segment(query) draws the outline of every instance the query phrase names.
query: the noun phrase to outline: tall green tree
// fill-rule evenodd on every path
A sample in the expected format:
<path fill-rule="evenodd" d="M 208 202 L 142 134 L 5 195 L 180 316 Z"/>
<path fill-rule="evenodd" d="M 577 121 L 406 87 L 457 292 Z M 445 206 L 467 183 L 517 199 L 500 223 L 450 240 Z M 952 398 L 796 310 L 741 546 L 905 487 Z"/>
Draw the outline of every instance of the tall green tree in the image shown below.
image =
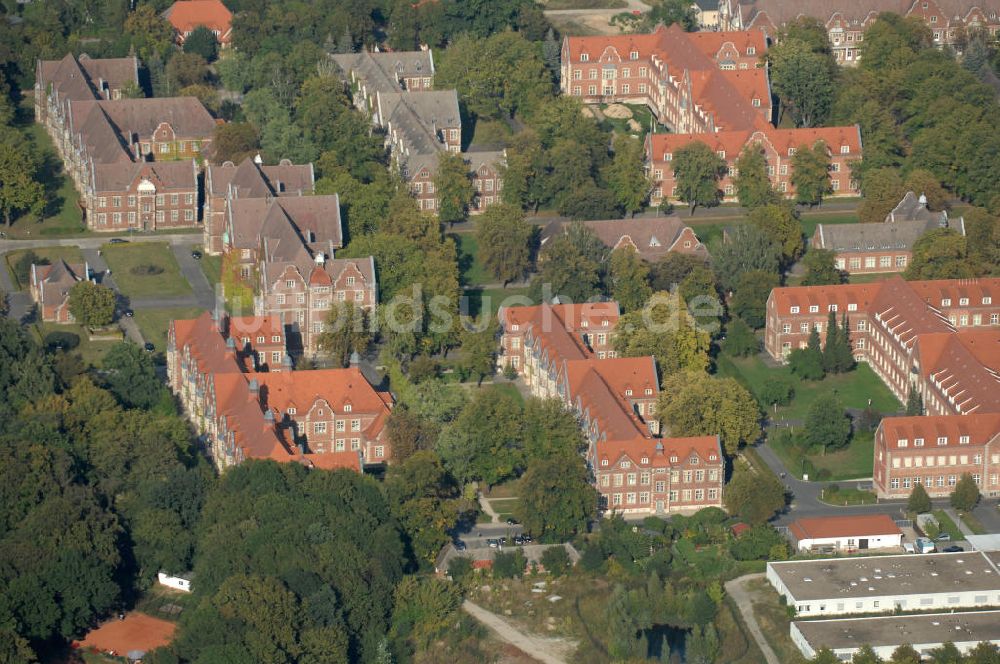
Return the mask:
<path fill-rule="evenodd" d="M 768 175 L 766 155 L 759 143 L 751 143 L 744 148 L 735 162 L 736 174 L 733 179 L 740 205 L 749 210 L 776 202 L 779 198 L 777 194 L 773 189 Z"/>
<path fill-rule="evenodd" d="M 611 163 L 605 169 L 604 178 L 613 194 L 618 205 L 628 214 L 632 215 L 644 209 L 652 184 L 645 171 L 645 151 L 641 141 L 628 135 L 616 135 L 613 143 L 614 157 Z"/>
<path fill-rule="evenodd" d="M 371 343 L 372 335 L 368 312 L 351 302 L 344 302 L 334 302 L 326 318 L 323 330 L 317 338 L 317 346 L 336 366 L 347 367 L 353 353 L 363 354 Z"/>
<path fill-rule="evenodd" d="M 906 416 L 918 416 L 924 414 L 924 409 L 922 395 L 916 388 L 911 385 L 908 395 L 906 407 Z"/>
<path fill-rule="evenodd" d="M 464 220 L 466 216 L 468 207 L 475 193 L 467 165 L 460 153 L 444 152 L 439 154 L 437 171 L 433 177 L 438 203 L 438 217 L 442 223 L 452 224 Z"/>
<path fill-rule="evenodd" d="M 3 214 L 6 225 L 10 226 L 18 215 L 28 212 L 38 215 L 42 212 L 45 203 L 43 185 L 35 179 L 34 159 L 30 151 L 30 146 L 26 143 L 18 143 L 5 141 L 0 141 L 0 210 Z"/>
<path fill-rule="evenodd" d="M 453 476 L 462 483 L 478 480 L 490 486 L 517 475 L 523 467 L 522 408 L 518 401 L 505 392 L 491 386 L 479 391 L 453 422 L 444 429 L 436 446 L 436 450 Z"/>
<path fill-rule="evenodd" d="M 636 311 L 644 305 L 652 293 L 648 282 L 649 270 L 648 264 L 631 247 L 621 247 L 611 252 L 610 267 L 610 289 L 612 298 L 617 301 L 624 311 Z"/>
<path fill-rule="evenodd" d="M 730 513 L 738 515 L 740 519 L 751 525 L 760 525 L 765 523 L 779 510 L 786 506 L 785 489 L 772 473 L 756 473 L 744 463 L 736 463 L 732 477 L 726 488 L 723 498 L 726 506 Z"/>
<path fill-rule="evenodd" d="M 980 500 L 980 491 L 978 485 L 970 473 L 964 473 L 958 481 L 950 496 L 950 502 L 953 508 L 963 512 L 968 512 L 972 510 Z"/>
<path fill-rule="evenodd" d="M 114 291 L 110 288 L 96 284 L 88 280 L 84 280 L 76 283 L 69 291 L 69 310 L 72 316 L 83 325 L 95 328 L 107 326 L 113 321 L 117 298 Z"/>
<path fill-rule="evenodd" d="M 186 53 L 193 53 L 199 55 L 211 64 L 218 56 L 218 41 L 212 31 L 208 28 L 204 26 L 198 26 L 188 34 L 184 41 L 183 50 Z"/>
<path fill-rule="evenodd" d="M 836 268 L 836 253 L 831 250 L 810 247 L 805 253 L 802 261 L 806 269 L 806 273 L 801 285 L 813 286 L 820 285 L 831 285 L 843 283 L 844 279 L 844 274 Z"/>
<path fill-rule="evenodd" d="M 969 260 L 967 238 L 951 228 L 936 228 L 926 233 L 915 242 L 912 249 L 912 258 L 904 276 L 908 279 L 951 279 L 972 278 L 976 274 L 974 262 Z"/>
<path fill-rule="evenodd" d="M 539 274 L 533 281 L 530 296 L 534 301 L 540 301 L 546 295 L 545 288 L 550 293 L 550 297 L 559 297 L 564 300 L 568 299 L 573 302 L 582 302 L 600 292 L 601 264 L 593 256 L 582 251 L 574 242 L 571 233 L 557 236 L 546 243 L 539 260 L 540 268 Z"/>
<path fill-rule="evenodd" d="M 582 458 L 576 454 L 560 454 L 534 463 L 528 469 L 520 481 L 519 502 L 515 512 L 516 519 L 524 525 L 526 531 L 546 542 L 560 542 L 587 531 L 588 525 L 595 517 L 597 508 L 597 493 L 589 481 L 587 468 Z"/>
<path fill-rule="evenodd" d="M 480 260 L 494 277 L 502 281 L 505 287 L 509 282 L 524 278 L 530 268 L 534 233 L 533 227 L 525 221 L 524 213 L 519 207 L 506 203 L 489 206 L 476 220 L 476 233 Z"/>
<path fill-rule="evenodd" d="M 730 310 L 751 327 L 755 329 L 760 329 L 764 327 L 766 322 L 766 302 L 772 290 L 779 285 L 778 275 L 769 272 L 754 270 L 741 274 L 735 293 L 730 302 Z"/>
<path fill-rule="evenodd" d="M 743 224 L 735 228 L 729 235 L 727 241 L 712 251 L 712 266 L 718 278 L 720 286 L 725 290 L 734 290 L 743 274 L 755 270 L 778 275 L 782 249 L 771 238 L 769 234 L 752 224 Z"/>
<path fill-rule="evenodd" d="M 907 506 L 907 511 L 919 514 L 931 512 L 931 501 L 922 483 L 918 481 L 914 486 L 908 499 Z"/>
<path fill-rule="evenodd" d="M 763 231 L 780 250 L 785 265 L 793 262 L 801 255 L 803 248 L 802 230 L 797 213 L 792 205 L 785 200 L 752 209 L 749 215 L 749 222 Z"/>
<path fill-rule="evenodd" d="M 819 332 L 814 327 L 810 332 L 806 347 L 793 349 L 788 356 L 788 360 L 791 372 L 795 375 L 805 380 L 821 380 L 825 375 Z"/>
<path fill-rule="evenodd" d="M 750 393 L 732 378 L 717 378 L 701 372 L 688 371 L 675 373 L 664 378 L 657 411 L 662 420 L 666 435 L 675 436 L 719 435 L 726 455 L 735 455 L 742 445 L 754 443 L 761 435 L 759 406 Z"/>
<path fill-rule="evenodd" d="M 638 357 L 651 355 L 656 358 L 658 371 L 664 376 L 684 371 L 703 371 L 708 368 L 711 339 L 709 332 L 697 328 L 680 293 L 661 292 L 653 295 L 642 309 L 628 312 L 621 319 L 617 327 L 613 342 L 617 353 L 624 357 Z"/>
<path fill-rule="evenodd" d="M 795 190 L 795 200 L 797 204 L 813 207 L 821 203 L 824 197 L 832 192 L 832 187 L 829 175 L 831 164 L 827 145 L 822 141 L 817 141 L 811 148 L 806 145 L 799 146 L 792 158 L 792 170 L 791 183 Z"/>
<path fill-rule="evenodd" d="M 781 115 L 788 111 L 797 127 L 808 127 L 821 126 L 829 115 L 834 96 L 834 81 L 827 57 L 814 51 L 806 42 L 793 38 L 780 41 L 768 49 L 767 56 L 770 66 L 771 85 L 781 104 Z"/>
<path fill-rule="evenodd" d="M 883 168 L 879 169 L 866 169 L 863 174 L 861 180 L 863 199 L 858 211 L 859 219 L 862 223 L 881 223 L 900 201 L 905 193 L 905 187 L 898 173 L 893 168 Z"/>
<path fill-rule="evenodd" d="M 848 444 L 851 434 L 851 423 L 839 398 L 835 396 L 829 396 L 816 400 L 807 412 L 804 439 L 809 446 L 829 450 L 836 450 L 844 447 Z"/>
<path fill-rule="evenodd" d="M 691 215 L 697 206 L 710 207 L 718 205 L 721 200 L 720 180 L 726 171 L 726 162 L 707 145 L 700 141 L 695 141 L 675 151 L 673 155 L 672 165 L 679 199 L 689 205 Z"/>
<path fill-rule="evenodd" d="M 102 365 L 104 370 L 103 374 L 109 388 L 122 404 L 128 407 L 149 408 L 159 401 L 164 390 L 164 385 L 157 376 L 151 356 L 135 344 L 128 342 L 121 342 L 114 345 L 105 356 Z"/>
<path fill-rule="evenodd" d="M 468 376 L 477 380 L 477 384 L 481 384 L 484 378 L 493 374 L 496 369 L 496 353 L 498 333 L 495 320 L 483 330 L 464 328 L 460 334 L 461 356 L 460 366 L 466 372 Z"/>

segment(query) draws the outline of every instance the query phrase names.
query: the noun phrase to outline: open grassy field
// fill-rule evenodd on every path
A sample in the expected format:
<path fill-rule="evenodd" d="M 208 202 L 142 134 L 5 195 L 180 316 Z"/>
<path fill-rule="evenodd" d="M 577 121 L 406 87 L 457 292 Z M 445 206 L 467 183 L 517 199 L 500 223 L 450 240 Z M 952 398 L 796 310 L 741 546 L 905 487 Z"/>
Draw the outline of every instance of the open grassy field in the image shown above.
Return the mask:
<path fill-rule="evenodd" d="M 166 348 L 166 338 L 170 320 L 194 318 L 202 314 L 204 310 L 197 307 L 185 307 L 181 308 L 147 309 L 135 310 L 134 317 L 140 329 L 145 340 L 153 343 L 157 352 L 164 352 Z"/>
<path fill-rule="evenodd" d="M 175 257 L 167 244 L 163 243 L 145 243 L 105 244 L 102 248 L 103 256 L 111 269 L 114 280 L 123 294 L 131 298 L 186 295 L 192 292 L 191 287 L 181 273 Z"/>
<path fill-rule="evenodd" d="M 854 435 L 846 448 L 833 452 L 807 455 L 806 457 L 816 470 L 827 470 L 829 474 L 828 480 L 844 480 L 871 477 L 873 470 L 874 441 L 872 432 L 859 432 Z M 769 436 L 769 446 L 781 459 L 786 468 L 797 476 L 801 476 L 802 462 L 803 456 L 799 448 L 788 444 L 783 437 Z"/>
<path fill-rule="evenodd" d="M 489 283 L 491 278 L 480 261 L 478 255 L 478 242 L 474 233 L 456 233 L 451 235 L 456 244 L 460 274 L 460 283 L 464 286 L 472 286 Z"/>
<path fill-rule="evenodd" d="M 76 348 L 68 349 L 68 352 L 79 353 L 84 363 L 89 366 L 100 367 L 107 352 L 114 345 L 115 341 L 90 341 L 87 331 L 81 325 L 71 324 L 60 324 L 44 322 L 39 322 L 29 327 L 32 333 L 39 342 L 44 344 L 47 335 L 54 333 L 66 333 L 74 335 L 79 338 L 79 344 Z"/>
<path fill-rule="evenodd" d="M 24 290 L 28 289 L 30 285 L 30 266 L 27 273 L 18 274 L 16 267 L 19 260 L 30 251 L 40 258 L 47 259 L 51 264 L 60 259 L 70 263 L 82 263 L 83 259 L 79 248 L 72 246 L 53 246 L 33 249 L 24 249 L 8 252 L 5 256 L 7 267 L 14 283 L 19 289 Z"/>
<path fill-rule="evenodd" d="M 212 256 L 205 253 L 202 247 L 198 246 L 196 249 L 203 252 L 203 256 L 200 262 L 202 271 L 209 283 L 214 285 L 220 283 L 221 279 L 222 260 L 222 256 Z"/>
<path fill-rule="evenodd" d="M 900 410 L 901 405 L 866 363 L 861 363 L 852 371 L 842 374 L 830 374 L 820 381 L 803 381 L 792 375 L 788 366 L 768 367 L 758 355 L 750 358 L 733 358 L 721 356 L 718 362 L 718 374 L 735 377 L 756 395 L 766 380 L 773 377 L 781 377 L 793 383 L 795 394 L 790 404 L 769 410 L 768 414 L 774 419 L 803 419 L 811 406 L 818 398 L 832 394 L 838 396 L 846 408 L 865 409 L 870 399 L 873 408 L 882 414 L 894 414 Z"/>

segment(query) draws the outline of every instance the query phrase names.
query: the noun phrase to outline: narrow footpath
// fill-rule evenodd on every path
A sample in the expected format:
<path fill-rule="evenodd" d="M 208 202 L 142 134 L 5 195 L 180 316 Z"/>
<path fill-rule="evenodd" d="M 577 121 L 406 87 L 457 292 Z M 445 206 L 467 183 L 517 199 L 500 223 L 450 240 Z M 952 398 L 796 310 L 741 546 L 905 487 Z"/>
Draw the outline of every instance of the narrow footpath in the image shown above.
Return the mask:
<path fill-rule="evenodd" d="M 725 591 L 735 602 L 745 623 L 757 645 L 768 664 L 783 664 L 767 642 L 754 614 L 752 603 L 744 584 L 750 581 L 764 578 L 765 574 L 757 573 L 742 576 L 725 583 Z"/>
<path fill-rule="evenodd" d="M 542 638 L 527 634 L 512 625 L 508 621 L 466 599 L 463 603 L 463 609 L 473 617 L 489 629 L 502 640 L 516 647 L 531 657 L 545 664 L 568 664 L 555 640 Z M 768 664 L 781 664 L 776 661 Z"/>

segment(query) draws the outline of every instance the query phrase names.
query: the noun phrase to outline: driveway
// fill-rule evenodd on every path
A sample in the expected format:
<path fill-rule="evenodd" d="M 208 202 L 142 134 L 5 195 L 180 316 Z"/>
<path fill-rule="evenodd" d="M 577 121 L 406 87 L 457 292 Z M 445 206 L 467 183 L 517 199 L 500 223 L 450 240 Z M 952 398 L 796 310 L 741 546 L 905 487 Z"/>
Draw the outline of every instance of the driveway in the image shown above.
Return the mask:
<path fill-rule="evenodd" d="M 627 12 L 632 13 L 637 11 L 641 13 L 649 11 L 651 7 L 640 0 L 627 0 L 627 6 L 622 8 L 600 9 L 601 8 L 581 9 L 547 10 L 543 12 L 546 16 L 551 18 L 566 17 L 595 17 L 606 16 L 610 21 L 610 18 L 620 13 Z"/>

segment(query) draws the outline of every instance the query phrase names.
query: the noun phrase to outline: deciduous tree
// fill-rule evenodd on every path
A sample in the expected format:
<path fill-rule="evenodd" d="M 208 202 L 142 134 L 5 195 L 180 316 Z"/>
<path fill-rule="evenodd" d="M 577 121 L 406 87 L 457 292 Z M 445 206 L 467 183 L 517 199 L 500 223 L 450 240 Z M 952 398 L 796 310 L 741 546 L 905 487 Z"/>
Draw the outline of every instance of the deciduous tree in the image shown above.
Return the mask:
<path fill-rule="evenodd" d="M 709 360 L 708 353 L 712 341 L 709 333 L 698 328 L 689 313 L 682 297 L 677 293 L 662 292 L 654 294 L 643 309 L 630 312 L 621 317 L 613 341 L 617 353 L 624 357 L 637 357 L 651 355 L 656 358 L 658 369 L 662 376 L 687 371 L 704 371 L 708 366 Z"/>
<path fill-rule="evenodd" d="M 216 128 L 213 142 L 214 158 L 217 163 L 228 161 L 238 164 L 246 158 L 251 157 L 260 149 L 260 144 L 256 129 L 253 125 L 247 122 L 232 122 L 221 124 Z"/>
<path fill-rule="evenodd" d="M 218 41 L 212 31 L 208 28 L 204 26 L 198 26 L 184 39 L 183 50 L 186 53 L 193 53 L 199 55 L 208 62 L 214 61 L 218 55 Z"/>
<path fill-rule="evenodd" d="M 469 173 L 467 164 L 459 153 L 444 152 L 439 154 L 437 171 L 433 179 L 438 202 L 438 217 L 442 223 L 450 224 L 464 220 L 466 215 L 467 209 L 475 193 Z"/>
<path fill-rule="evenodd" d="M 746 464 L 736 463 L 733 475 L 724 492 L 724 502 L 730 513 L 738 515 L 742 520 L 751 525 L 765 524 L 776 512 L 784 507 L 786 501 L 784 488 L 772 473 L 754 473 Z"/>
<path fill-rule="evenodd" d="M 792 158 L 792 170 L 791 183 L 795 190 L 795 201 L 799 204 L 813 206 L 820 204 L 825 196 L 833 191 L 829 174 L 830 166 L 830 159 L 827 145 L 822 141 L 818 141 L 811 148 L 806 145 L 799 146 Z"/>
<path fill-rule="evenodd" d="M 776 202 L 779 198 L 777 194 L 772 188 L 771 182 L 768 176 L 766 156 L 760 144 L 755 142 L 746 145 L 735 162 L 737 173 L 733 179 L 740 205 L 749 210 Z"/>
<path fill-rule="evenodd" d="M 930 498 L 921 482 L 916 482 L 908 498 L 907 507 L 907 511 L 919 514 L 930 512 L 931 508 L 931 502 Z"/>
<path fill-rule="evenodd" d="M 908 279 L 954 279 L 971 278 L 975 276 L 975 265 L 969 260 L 967 238 L 951 228 L 936 228 L 926 233 L 915 242 L 912 249 L 912 258 L 904 276 Z"/>
<path fill-rule="evenodd" d="M 721 200 L 720 180 L 726 170 L 726 163 L 707 145 L 700 141 L 695 141 L 675 151 L 673 155 L 672 165 L 674 172 L 678 198 L 689 205 L 691 215 L 697 206 L 712 207 L 718 205 Z"/>
<path fill-rule="evenodd" d="M 836 253 L 832 250 L 810 247 L 804 255 L 802 262 L 806 269 L 806 273 L 801 285 L 812 286 L 841 284 L 844 280 L 844 274 L 836 268 Z"/>
<path fill-rule="evenodd" d="M 772 273 L 758 270 L 752 270 L 741 275 L 736 287 L 735 293 L 730 303 L 730 310 L 753 329 L 760 329 L 765 326 L 766 318 L 766 303 L 771 292 L 779 283 L 778 275 Z"/>
<path fill-rule="evenodd" d="M 597 493 L 589 482 L 587 469 L 581 456 L 574 454 L 561 454 L 537 461 L 530 466 L 520 481 L 519 495 L 520 499 L 515 512 L 516 517 L 529 533 L 547 542 L 560 542 L 586 531 L 589 523 L 595 516 L 597 505 Z"/>
<path fill-rule="evenodd" d="M 814 402 L 807 413 L 804 436 L 808 446 L 833 450 L 840 449 L 848 444 L 851 434 L 851 422 L 844 409 L 842 402 L 835 396 L 825 396 Z"/>
<path fill-rule="evenodd" d="M 76 283 L 70 290 L 69 297 L 69 311 L 74 318 L 84 326 L 96 328 L 108 325 L 113 321 L 116 303 L 116 296 L 114 291 L 107 287 L 96 284 L 88 280 L 84 280 Z"/>
<path fill-rule="evenodd" d="M 645 171 L 645 151 L 641 141 L 628 135 L 620 135 L 615 136 L 613 145 L 614 157 L 611 163 L 605 168 L 604 178 L 613 194 L 618 205 L 627 213 L 633 216 L 644 208 L 651 188 L 651 182 Z"/>
<path fill-rule="evenodd" d="M 624 311 L 636 311 L 644 305 L 652 293 L 648 283 L 649 268 L 647 264 L 632 247 L 621 247 L 611 252 L 610 269 L 610 289 L 612 298 L 617 301 Z"/>
<path fill-rule="evenodd" d="M 742 318 L 736 317 L 731 320 L 726 327 L 725 348 L 726 352 L 736 357 L 744 357 L 756 354 L 760 349 L 760 341 L 756 336 L 751 328 Z"/>
<path fill-rule="evenodd" d="M 781 113 L 788 110 L 796 127 L 810 127 L 823 125 L 829 115 L 834 95 L 834 81 L 827 56 L 813 51 L 809 44 L 794 38 L 781 41 L 768 49 L 767 55 L 770 65 L 772 86 L 781 104 Z"/>
<path fill-rule="evenodd" d="M 44 204 L 44 190 L 42 184 L 34 179 L 35 172 L 34 159 L 30 152 L 30 147 L 25 143 L 17 143 L 4 140 L 0 142 L 0 209 L 3 213 L 5 225 L 10 226 L 18 215 L 29 211 L 35 214 L 41 214 Z"/>
<path fill-rule="evenodd" d="M 712 266 L 722 288 L 728 291 L 735 290 L 741 276 L 746 272 L 757 271 L 778 274 L 781 254 L 781 250 L 765 232 L 753 225 L 745 224 L 736 227 L 729 235 L 729 239 L 713 251 Z"/>
<path fill-rule="evenodd" d="M 164 389 L 163 383 L 159 380 L 150 354 L 145 352 L 135 344 L 128 342 L 121 342 L 114 345 L 105 356 L 103 361 L 104 375 L 108 387 L 124 406 L 128 407 L 149 408 L 158 402 Z"/>
<path fill-rule="evenodd" d="M 750 211 L 749 218 L 750 223 L 762 230 L 781 252 L 784 264 L 789 264 L 795 261 L 801 254 L 803 247 L 802 231 L 798 216 L 793 206 L 789 202 L 782 201 L 777 203 L 768 204 Z"/>
<path fill-rule="evenodd" d="M 720 435 L 724 451 L 728 455 L 735 455 L 741 445 L 754 443 L 761 436 L 759 407 L 751 394 L 733 378 L 717 378 L 701 372 L 687 371 L 669 375 L 664 378 L 657 411 L 668 435 L 676 436 Z"/>
<path fill-rule="evenodd" d="M 351 302 L 333 302 L 327 317 L 323 330 L 317 338 L 318 348 L 327 355 L 335 366 L 347 367 L 353 353 L 363 354 L 367 349 L 372 337 L 368 312 Z"/>
<path fill-rule="evenodd" d="M 501 280 L 505 287 L 509 282 L 523 279 L 531 266 L 533 227 L 525 221 L 524 213 L 519 207 L 504 203 L 490 206 L 476 220 L 476 234 L 480 260 L 496 279 Z"/>

